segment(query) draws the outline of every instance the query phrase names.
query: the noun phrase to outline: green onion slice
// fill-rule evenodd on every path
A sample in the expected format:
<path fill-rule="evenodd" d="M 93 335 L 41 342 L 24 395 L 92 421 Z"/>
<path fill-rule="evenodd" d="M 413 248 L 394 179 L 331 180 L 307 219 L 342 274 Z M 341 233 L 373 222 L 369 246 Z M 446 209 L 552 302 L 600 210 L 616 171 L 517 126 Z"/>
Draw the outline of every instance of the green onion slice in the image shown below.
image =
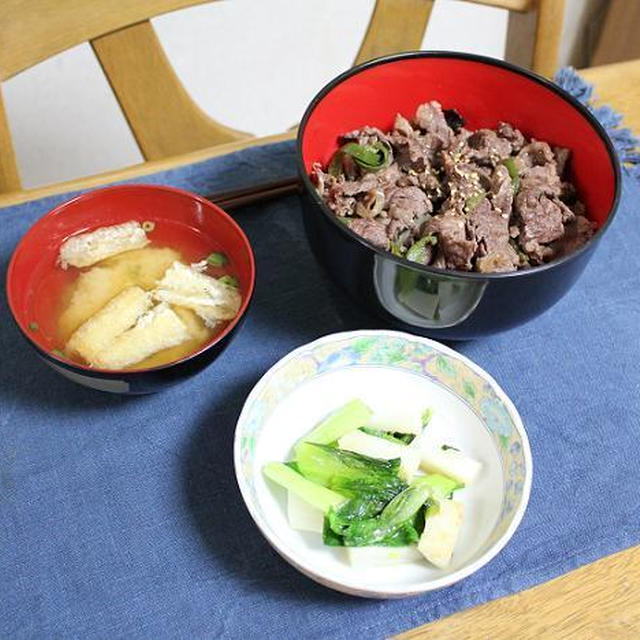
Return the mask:
<path fill-rule="evenodd" d="M 390 241 L 390 249 L 391 253 L 395 256 L 401 257 L 403 254 L 401 246 L 397 243 L 392 241 L 391 243 Z"/>
<path fill-rule="evenodd" d="M 426 264 L 428 256 L 427 249 L 427 245 L 435 246 L 437 243 L 437 238 L 430 234 L 428 234 L 415 242 L 408 250 L 406 254 L 406 259 L 417 263 Z"/>
<path fill-rule="evenodd" d="M 482 192 L 473 195 L 466 199 L 464 207 L 466 212 L 469 213 L 473 211 L 486 197 L 486 193 Z"/>
<path fill-rule="evenodd" d="M 238 288 L 238 281 L 234 276 L 228 275 L 224 275 L 218 279 L 219 282 L 227 286 L 231 287 Z"/>
<path fill-rule="evenodd" d="M 518 170 L 516 166 L 514 158 L 510 157 L 501 160 L 501 164 L 503 164 L 507 169 L 512 182 L 512 186 L 514 193 L 517 193 L 519 186 L 519 175 Z"/>
<path fill-rule="evenodd" d="M 213 252 L 206 258 L 206 262 L 210 265 L 214 267 L 222 267 L 228 263 L 228 258 L 224 253 L 220 252 Z"/>
<path fill-rule="evenodd" d="M 377 171 L 389 165 L 389 160 L 390 150 L 388 145 L 380 140 L 370 145 L 363 145 L 353 142 L 347 143 L 338 149 L 334 154 L 329 164 L 328 171 L 330 175 L 337 176 L 342 173 L 342 158 L 346 155 L 351 156 L 358 166 L 366 171 Z"/>

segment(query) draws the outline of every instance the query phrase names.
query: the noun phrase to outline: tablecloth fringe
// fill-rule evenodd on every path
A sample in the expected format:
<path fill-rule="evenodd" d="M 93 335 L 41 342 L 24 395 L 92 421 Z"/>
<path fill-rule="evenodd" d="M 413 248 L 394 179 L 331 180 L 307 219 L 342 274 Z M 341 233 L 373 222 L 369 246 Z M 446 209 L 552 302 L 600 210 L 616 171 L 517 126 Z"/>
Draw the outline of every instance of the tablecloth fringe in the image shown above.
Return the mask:
<path fill-rule="evenodd" d="M 593 105 L 594 93 L 593 86 L 580 77 L 574 68 L 566 67 L 559 70 L 554 77 L 554 82 L 573 96 L 588 108 L 604 127 L 617 151 L 621 162 L 625 170 L 631 174 L 634 178 L 640 180 L 640 139 L 628 128 L 622 126 L 623 116 L 607 105 Z"/>

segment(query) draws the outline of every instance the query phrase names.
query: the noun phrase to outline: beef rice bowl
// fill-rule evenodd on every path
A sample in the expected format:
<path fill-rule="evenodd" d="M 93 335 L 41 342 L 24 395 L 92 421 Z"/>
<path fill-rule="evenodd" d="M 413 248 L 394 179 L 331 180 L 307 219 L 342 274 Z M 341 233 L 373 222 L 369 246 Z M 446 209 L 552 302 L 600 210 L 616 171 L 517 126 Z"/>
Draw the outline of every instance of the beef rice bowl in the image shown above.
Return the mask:
<path fill-rule="evenodd" d="M 444 52 L 413 52 L 373 60 L 343 73 L 323 88 L 312 101 L 302 119 L 298 135 L 298 166 L 303 188 L 303 221 L 312 250 L 334 281 L 344 289 L 353 304 L 364 306 L 390 325 L 416 333 L 447 339 L 465 339 L 490 334 L 522 324 L 555 304 L 575 284 L 615 216 L 620 194 L 620 170 L 615 151 L 604 129 L 586 107 L 550 81 L 502 61 L 468 54 Z"/>
<path fill-rule="evenodd" d="M 319 194 L 338 219 L 371 244 L 417 263 L 444 269 L 485 272 L 510 271 L 538 265 L 575 250 L 592 236 L 594 228 L 568 174 L 569 149 L 553 147 L 544 141 L 526 138 L 520 130 L 505 122 L 499 122 L 495 128 L 467 129 L 462 116 L 454 109 L 443 110 L 439 102 L 433 100 L 419 105 L 411 121 L 400 114 L 395 115 L 393 128 L 386 132 L 370 125 L 339 136 L 340 145 L 325 169 L 318 163 L 314 164 L 312 176 Z"/>

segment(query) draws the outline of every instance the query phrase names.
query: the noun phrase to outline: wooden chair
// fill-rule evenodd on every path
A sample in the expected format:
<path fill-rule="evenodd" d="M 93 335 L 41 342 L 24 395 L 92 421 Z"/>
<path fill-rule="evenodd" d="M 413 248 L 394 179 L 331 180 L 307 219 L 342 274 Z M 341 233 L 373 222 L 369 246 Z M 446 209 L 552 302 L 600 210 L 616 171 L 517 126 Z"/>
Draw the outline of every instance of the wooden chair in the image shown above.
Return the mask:
<path fill-rule="evenodd" d="M 137 0 L 133 2 L 114 3 L 109 0 L 3 0 L 0 9 L 0 82 L 55 54 L 86 41 L 90 43 L 112 88 L 146 162 L 141 165 L 30 191 L 22 191 L 0 93 L 0 193 L 10 192 L 14 203 L 52 193 L 95 186 L 104 183 L 138 176 L 261 143 L 294 137 L 294 132 L 258 139 L 218 123 L 200 110 L 185 91 L 173 70 L 149 21 L 152 16 L 201 3 L 207 0 Z M 396 52 L 419 49 L 434 0 L 377 0 L 368 28 L 355 61 L 359 63 L 378 56 Z M 533 60 L 533 69 L 549 76 L 555 69 L 562 20 L 563 0 L 469 0 L 474 2 L 525 12 L 537 8 L 538 17 Z M 0 206 L 8 202 L 7 197 L 0 197 Z"/>

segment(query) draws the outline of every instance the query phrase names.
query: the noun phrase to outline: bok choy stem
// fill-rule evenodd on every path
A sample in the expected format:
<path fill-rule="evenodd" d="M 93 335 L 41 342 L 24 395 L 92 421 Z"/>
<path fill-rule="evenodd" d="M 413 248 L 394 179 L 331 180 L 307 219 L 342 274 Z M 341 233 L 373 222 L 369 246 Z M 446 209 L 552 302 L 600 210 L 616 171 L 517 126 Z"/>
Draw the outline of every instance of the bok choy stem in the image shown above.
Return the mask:
<path fill-rule="evenodd" d="M 311 505 L 326 513 L 333 507 L 338 507 L 347 500 L 344 496 L 325 487 L 316 484 L 307 479 L 285 464 L 277 462 L 269 462 L 263 468 L 264 475 L 281 486 L 294 493 L 299 497 Z"/>

